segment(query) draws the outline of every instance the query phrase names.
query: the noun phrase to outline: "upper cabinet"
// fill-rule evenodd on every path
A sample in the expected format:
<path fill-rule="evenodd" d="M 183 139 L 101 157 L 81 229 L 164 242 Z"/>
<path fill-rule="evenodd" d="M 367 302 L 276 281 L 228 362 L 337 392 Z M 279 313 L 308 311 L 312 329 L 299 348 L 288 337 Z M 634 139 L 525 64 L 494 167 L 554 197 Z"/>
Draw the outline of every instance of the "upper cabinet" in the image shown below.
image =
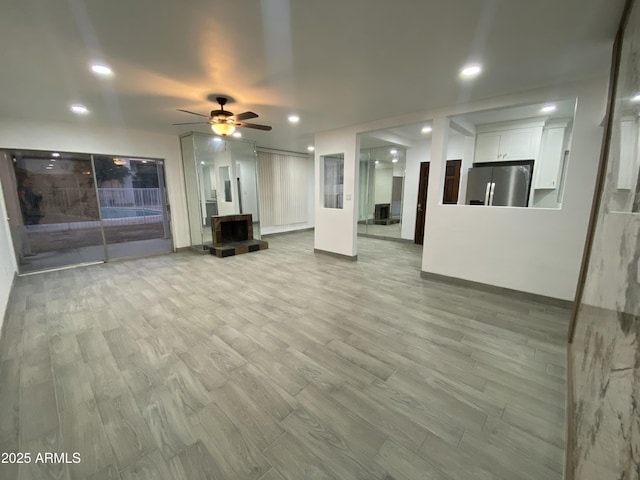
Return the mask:
<path fill-rule="evenodd" d="M 519 127 L 512 125 L 496 125 L 487 125 L 479 126 L 476 138 L 475 163 L 503 161 L 534 160 L 538 158 L 542 133 L 543 129 L 542 125 L 526 126 Z"/>
<path fill-rule="evenodd" d="M 561 208 L 567 178 L 571 171 L 569 151 L 571 143 L 576 102 L 575 97 L 530 104 L 522 104 L 456 114 L 449 118 L 447 153 L 452 146 L 461 145 L 460 138 L 464 138 L 465 148 L 458 148 L 455 158 L 461 160 L 458 204 L 470 205 L 487 204 L 485 192 L 494 192 L 494 202 L 488 205 L 503 206 L 498 201 L 499 182 L 492 178 L 478 185 L 474 170 L 491 165 L 495 171 L 502 171 L 509 167 L 519 167 L 527 172 L 523 187 L 527 197 L 526 202 L 510 203 L 506 206 L 523 206 L 536 208 L 557 209 Z M 625 185 L 634 184 L 634 177 L 629 174 L 634 168 L 629 166 L 629 158 L 637 158 L 640 150 L 640 133 L 633 137 L 631 128 L 624 125 L 621 129 L 622 157 L 619 185 Z M 638 160 L 630 162 L 637 171 Z M 452 181 L 445 177 L 445 186 Z"/>
<path fill-rule="evenodd" d="M 529 122 L 508 122 L 497 124 L 478 125 L 477 130 L 475 156 L 474 163 L 529 160 L 534 160 L 534 176 L 533 189 L 554 189 L 558 187 L 560 170 L 562 164 L 563 152 L 567 123 L 555 120 L 550 122 L 541 121 Z"/>
<path fill-rule="evenodd" d="M 535 181 L 534 186 L 537 189 L 554 189 L 558 186 L 560 169 L 564 152 L 565 133 L 567 125 L 566 123 L 558 123 L 546 126 L 542 135 L 540 154 L 534 168 Z"/>

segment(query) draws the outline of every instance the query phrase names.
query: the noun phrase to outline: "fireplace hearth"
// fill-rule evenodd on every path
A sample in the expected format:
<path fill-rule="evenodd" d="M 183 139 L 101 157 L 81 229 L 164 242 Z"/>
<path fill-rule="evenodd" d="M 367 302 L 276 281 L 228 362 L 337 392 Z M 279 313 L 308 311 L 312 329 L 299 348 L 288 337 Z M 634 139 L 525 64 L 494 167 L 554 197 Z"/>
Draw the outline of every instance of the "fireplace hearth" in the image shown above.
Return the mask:
<path fill-rule="evenodd" d="M 213 216 L 211 224 L 212 224 L 213 244 L 209 249 L 211 254 L 219 257 L 226 257 L 244 253 L 266 249 L 268 248 L 268 242 L 261 240 L 253 239 L 253 223 L 251 214 L 239 214 L 235 215 Z"/>

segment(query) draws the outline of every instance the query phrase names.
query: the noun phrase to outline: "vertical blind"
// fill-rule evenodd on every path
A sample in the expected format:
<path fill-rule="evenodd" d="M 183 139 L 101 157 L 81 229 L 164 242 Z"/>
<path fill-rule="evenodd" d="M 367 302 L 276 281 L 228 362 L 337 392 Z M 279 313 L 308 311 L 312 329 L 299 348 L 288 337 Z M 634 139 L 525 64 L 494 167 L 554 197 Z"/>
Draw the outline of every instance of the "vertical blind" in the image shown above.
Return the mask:
<path fill-rule="evenodd" d="M 313 164 L 309 159 L 270 152 L 258 151 L 257 155 L 258 161 L 258 179 L 261 216 L 261 226 L 276 226 L 307 222 L 310 197 L 309 187 L 313 171 Z"/>

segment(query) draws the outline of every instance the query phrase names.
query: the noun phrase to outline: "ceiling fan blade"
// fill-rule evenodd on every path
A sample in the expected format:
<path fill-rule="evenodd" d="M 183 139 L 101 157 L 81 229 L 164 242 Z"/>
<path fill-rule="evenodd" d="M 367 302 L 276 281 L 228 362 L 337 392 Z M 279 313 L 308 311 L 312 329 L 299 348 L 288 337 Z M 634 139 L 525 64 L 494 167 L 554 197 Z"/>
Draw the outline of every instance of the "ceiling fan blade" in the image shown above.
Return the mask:
<path fill-rule="evenodd" d="M 209 116 L 185 110 L 181 109 L 177 109 L 177 111 L 181 111 L 182 112 L 191 114 L 207 118 L 209 118 Z"/>
<path fill-rule="evenodd" d="M 183 123 L 175 123 L 171 125 L 185 125 L 202 124 L 209 124 L 209 122 L 187 122 Z"/>
<path fill-rule="evenodd" d="M 267 125 L 254 124 L 252 123 L 239 122 L 235 124 L 237 126 L 255 129 L 261 130 L 268 131 L 272 130 L 272 127 Z"/>
<path fill-rule="evenodd" d="M 259 117 L 256 113 L 249 111 L 246 112 L 242 113 L 235 116 L 235 117 L 237 121 L 241 121 Z"/>

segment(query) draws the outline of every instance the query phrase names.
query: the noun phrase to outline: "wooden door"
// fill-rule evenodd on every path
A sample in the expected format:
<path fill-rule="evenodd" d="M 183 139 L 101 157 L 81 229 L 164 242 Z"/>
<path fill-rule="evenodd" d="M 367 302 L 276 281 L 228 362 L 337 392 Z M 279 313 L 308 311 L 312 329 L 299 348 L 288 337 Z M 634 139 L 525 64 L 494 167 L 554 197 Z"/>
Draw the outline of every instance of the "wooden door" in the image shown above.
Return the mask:
<path fill-rule="evenodd" d="M 443 199 L 443 204 L 457 204 L 459 195 L 460 177 L 461 166 L 462 160 L 448 160 L 446 163 L 444 190 Z"/>
<path fill-rule="evenodd" d="M 424 240 L 425 218 L 428 187 L 429 167 L 429 162 L 421 162 L 420 167 L 419 187 L 418 194 L 415 229 L 414 239 L 414 243 L 422 245 Z"/>

